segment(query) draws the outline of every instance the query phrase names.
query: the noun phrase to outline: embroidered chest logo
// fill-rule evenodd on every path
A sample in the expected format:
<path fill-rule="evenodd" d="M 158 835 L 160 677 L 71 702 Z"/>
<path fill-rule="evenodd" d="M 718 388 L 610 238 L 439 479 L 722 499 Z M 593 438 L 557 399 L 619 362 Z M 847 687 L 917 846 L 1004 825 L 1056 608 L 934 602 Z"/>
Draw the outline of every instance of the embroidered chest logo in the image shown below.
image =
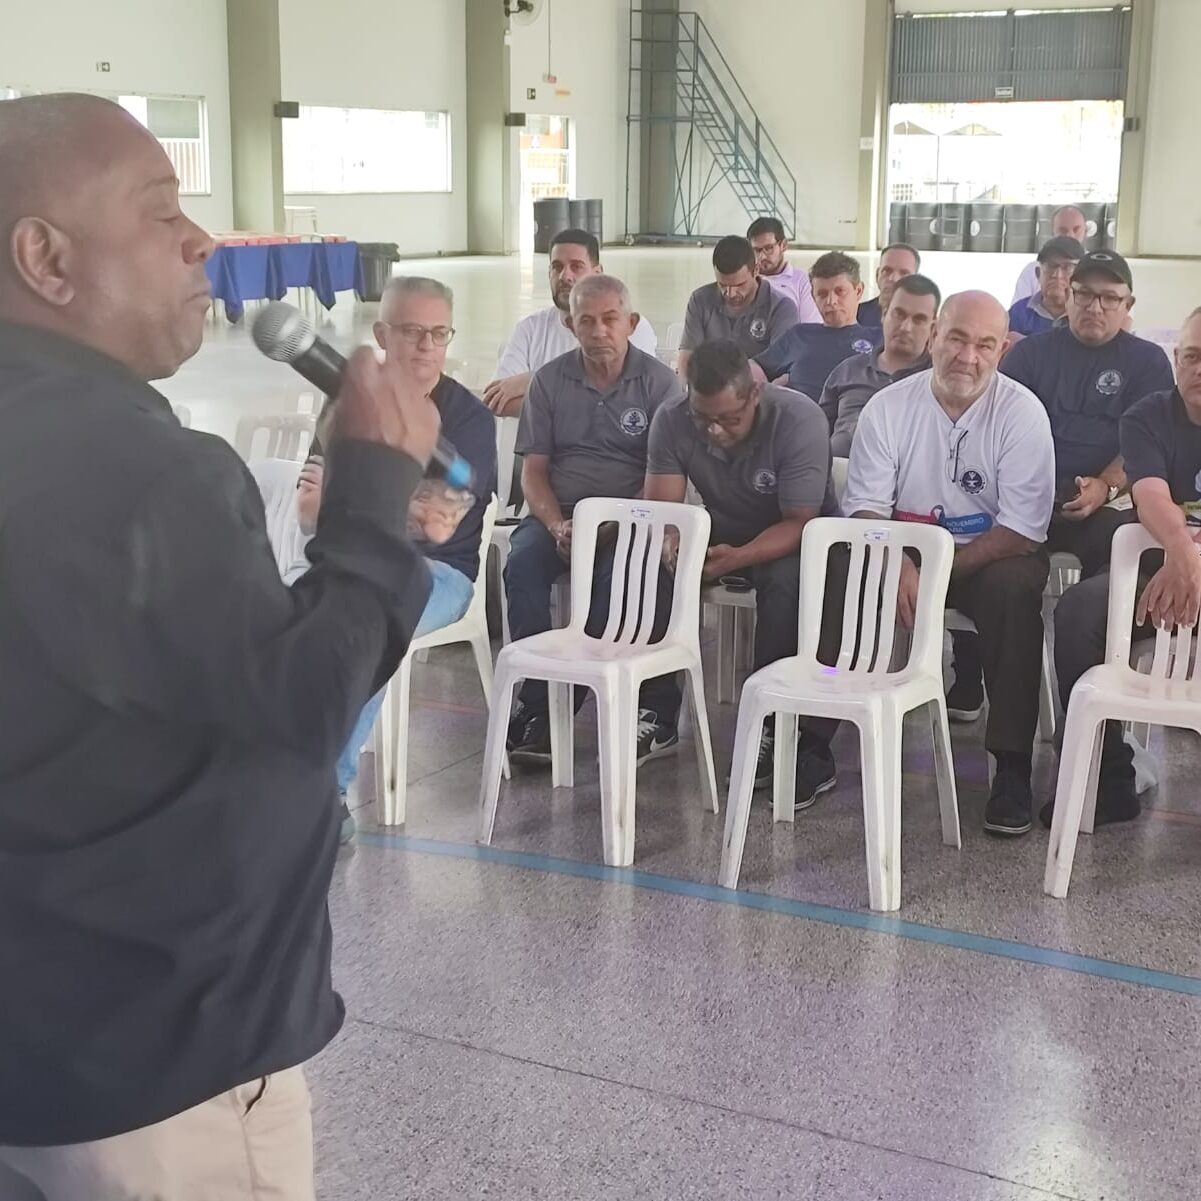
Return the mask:
<path fill-rule="evenodd" d="M 775 492 L 777 487 L 777 477 L 775 472 L 766 468 L 755 471 L 752 481 L 753 489 L 762 494 L 770 494 Z"/>
<path fill-rule="evenodd" d="M 867 339 L 856 339 L 852 344 L 852 350 L 858 354 L 869 354 L 873 349 L 873 343 Z"/>
<path fill-rule="evenodd" d="M 765 340 L 767 333 L 767 326 L 766 321 L 761 318 L 754 318 L 749 325 L 749 333 L 751 337 L 757 341 Z"/>
<path fill-rule="evenodd" d="M 649 423 L 646 411 L 632 406 L 623 412 L 619 420 L 620 429 L 628 436 L 636 437 L 646 433 Z"/>
<path fill-rule="evenodd" d="M 1119 392 L 1123 383 L 1123 378 L 1120 372 L 1112 368 L 1101 373 L 1096 382 L 1096 391 L 1105 396 L 1113 396 Z"/>
<path fill-rule="evenodd" d="M 962 472 L 958 482 L 963 491 L 971 495 L 978 495 L 984 490 L 986 483 L 984 475 L 979 469 L 970 468 Z"/>

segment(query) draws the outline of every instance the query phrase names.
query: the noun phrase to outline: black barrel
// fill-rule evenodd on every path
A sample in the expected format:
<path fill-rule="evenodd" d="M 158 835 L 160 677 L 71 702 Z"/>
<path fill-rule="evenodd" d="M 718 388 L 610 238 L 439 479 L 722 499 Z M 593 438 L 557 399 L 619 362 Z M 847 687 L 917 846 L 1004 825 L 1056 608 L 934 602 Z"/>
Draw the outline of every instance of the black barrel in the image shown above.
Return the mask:
<path fill-rule="evenodd" d="M 551 239 L 562 230 L 571 227 L 570 202 L 565 198 L 554 197 L 535 200 L 533 204 L 535 229 L 534 244 L 535 253 L 549 254 Z"/>
<path fill-rule="evenodd" d="M 584 200 L 585 212 L 585 219 L 582 228 L 595 237 L 599 243 L 603 244 L 603 200 L 596 198 Z"/>
<path fill-rule="evenodd" d="M 908 242 L 907 225 L 909 204 L 893 201 L 890 206 L 888 238 L 888 243 Z"/>
<path fill-rule="evenodd" d="M 1084 242 L 1086 250 L 1091 251 L 1105 249 L 1106 205 L 1102 203 L 1093 203 L 1089 202 L 1076 205 L 1083 213 L 1086 221 L 1086 234 Z"/>
<path fill-rule="evenodd" d="M 937 238 L 939 223 L 939 206 L 931 203 L 912 203 L 907 204 L 906 223 L 906 240 L 919 251 L 930 251 L 938 249 Z"/>
<path fill-rule="evenodd" d="M 1063 206 L 1056 204 L 1052 205 L 1040 204 L 1037 208 L 1037 225 L 1035 250 L 1037 250 L 1054 236 L 1053 229 L 1054 214 Z"/>
<path fill-rule="evenodd" d="M 965 241 L 965 249 L 976 252 L 986 252 L 997 253 L 1002 251 L 1004 239 L 1004 206 L 997 203 L 973 203 L 968 208 L 968 225 Z"/>
<path fill-rule="evenodd" d="M 1006 253 L 1032 254 L 1036 252 L 1040 244 L 1038 237 L 1038 206 L 1009 204 L 1004 206 L 1004 222 L 1003 249 Z"/>
<path fill-rule="evenodd" d="M 586 228 L 587 212 L 587 201 L 580 199 L 569 200 L 569 228 Z"/>
<path fill-rule="evenodd" d="M 965 237 L 967 230 L 967 216 L 968 206 L 961 204 L 939 204 L 936 225 L 936 249 L 943 251 L 962 251 L 965 247 Z"/>
<path fill-rule="evenodd" d="M 1116 202 L 1105 205 L 1104 238 L 1102 249 L 1114 249 L 1116 245 L 1116 231 L 1118 215 L 1118 206 Z"/>

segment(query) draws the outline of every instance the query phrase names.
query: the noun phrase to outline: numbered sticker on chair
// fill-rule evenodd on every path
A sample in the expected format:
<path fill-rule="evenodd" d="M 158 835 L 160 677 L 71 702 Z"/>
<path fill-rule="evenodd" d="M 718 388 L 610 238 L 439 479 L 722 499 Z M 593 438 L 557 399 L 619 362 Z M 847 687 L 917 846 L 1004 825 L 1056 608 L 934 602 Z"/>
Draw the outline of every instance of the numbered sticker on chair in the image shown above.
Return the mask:
<path fill-rule="evenodd" d="M 631 516 L 637 520 L 650 520 L 654 517 L 651 509 L 642 507 L 631 507 Z"/>
<path fill-rule="evenodd" d="M 889 541 L 892 533 L 887 529 L 881 528 L 871 528 L 866 530 L 864 536 L 866 540 L 877 543 Z"/>

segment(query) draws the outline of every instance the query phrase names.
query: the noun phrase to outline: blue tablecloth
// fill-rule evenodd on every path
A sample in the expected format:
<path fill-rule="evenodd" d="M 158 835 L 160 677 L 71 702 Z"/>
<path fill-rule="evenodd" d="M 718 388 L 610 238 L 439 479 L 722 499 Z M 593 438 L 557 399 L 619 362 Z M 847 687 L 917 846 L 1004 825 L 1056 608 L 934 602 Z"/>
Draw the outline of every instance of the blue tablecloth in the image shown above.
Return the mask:
<path fill-rule="evenodd" d="M 310 287 L 325 308 L 332 308 L 338 291 L 353 290 L 361 297 L 364 291 L 364 276 L 357 242 L 337 243 L 290 243 L 254 246 L 219 245 L 206 264 L 214 302 L 221 300 L 231 321 L 240 320 L 246 300 L 282 298 L 290 287 Z"/>

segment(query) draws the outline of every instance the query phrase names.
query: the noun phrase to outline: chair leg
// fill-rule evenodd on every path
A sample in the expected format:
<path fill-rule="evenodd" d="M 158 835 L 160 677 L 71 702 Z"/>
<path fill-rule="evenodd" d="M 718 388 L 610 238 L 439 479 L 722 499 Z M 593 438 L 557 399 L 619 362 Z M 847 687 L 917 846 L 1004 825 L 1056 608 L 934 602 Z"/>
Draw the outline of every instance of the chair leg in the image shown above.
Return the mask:
<path fill-rule="evenodd" d="M 1094 833 L 1096 808 L 1103 743 L 1104 727 L 1102 723 L 1098 728 L 1093 746 L 1091 758 L 1088 762 L 1088 779 L 1084 805 L 1080 825 L 1080 831 L 1090 835 Z"/>
<path fill-rule="evenodd" d="M 548 682 L 549 718 L 552 764 L 552 788 L 565 787 L 574 787 L 574 711 L 572 701 L 573 689 L 570 683 Z"/>
<path fill-rule="evenodd" d="M 1042 663 L 1039 689 L 1039 736 L 1043 742 L 1053 742 L 1055 737 L 1056 719 L 1053 674 L 1053 670 L 1045 636 L 1042 647 Z"/>
<path fill-rule="evenodd" d="M 507 604 L 507 597 L 504 579 L 504 572 L 507 561 L 507 547 L 502 548 L 499 544 L 496 548 L 496 568 L 497 596 L 500 610 L 502 634 L 502 646 L 510 643 L 511 637 Z"/>
<path fill-rule="evenodd" d="M 385 695 L 373 729 L 372 740 L 374 776 L 374 796 L 378 823 L 383 824 L 386 814 L 391 807 L 387 798 L 393 771 L 390 738 L 392 729 L 391 716 L 391 696 L 392 680 L 385 687 Z"/>
<path fill-rule="evenodd" d="M 717 610 L 718 619 L 717 630 L 717 694 L 719 703 L 723 704 L 735 702 L 735 631 L 734 624 L 735 610 L 729 605 L 718 605 Z"/>
<path fill-rule="evenodd" d="M 491 647 L 485 626 L 472 635 L 470 643 L 480 681 L 486 708 L 490 708 L 493 683 L 493 663 Z M 504 779 L 510 779 L 511 775 L 508 758 L 506 753 L 503 766 Z"/>
<path fill-rule="evenodd" d="M 694 744 L 701 787 L 702 806 L 715 814 L 719 812 L 719 807 L 711 735 L 704 692 L 702 671 L 699 665 L 686 671 L 687 694 L 690 705 Z"/>
<path fill-rule="evenodd" d="M 870 908 L 879 911 L 894 911 L 900 908 L 900 814 L 901 790 L 901 725 L 899 719 L 878 710 L 866 718 L 860 729 L 866 850 Z"/>
<path fill-rule="evenodd" d="M 631 866 L 634 858 L 635 830 L 637 696 L 636 685 L 631 695 L 618 683 L 597 692 L 598 734 L 601 798 L 605 861 L 610 866 Z"/>
<path fill-rule="evenodd" d="M 798 723 L 796 714 L 777 712 L 774 717 L 775 727 L 773 774 L 773 821 L 795 823 L 796 775 L 796 762 L 798 731 Z"/>
<path fill-rule="evenodd" d="M 1067 895 L 1078 837 L 1083 825 L 1090 792 L 1094 800 L 1101 753 L 1103 722 L 1095 719 L 1092 715 L 1074 711 L 1070 704 L 1065 724 L 1064 742 L 1060 757 L 1053 817 L 1044 878 L 1044 893 L 1062 899 Z"/>
<path fill-rule="evenodd" d="M 744 694 L 738 712 L 727 806 L 719 880 L 722 887 L 736 890 L 738 886 L 754 787 L 754 777 L 765 714 L 764 707 L 755 697 Z"/>
<path fill-rule="evenodd" d="M 404 825 L 406 816 L 407 770 L 407 755 L 411 669 L 411 657 L 407 655 L 402 658 L 397 673 L 390 682 L 381 715 L 390 744 L 389 767 L 379 824 L 386 827 Z"/>
<path fill-rule="evenodd" d="M 486 845 L 491 843 L 499 795 L 502 768 L 505 760 L 505 743 L 514 694 L 518 680 L 503 662 L 498 663 L 492 693 L 492 703 L 489 714 L 480 792 L 480 813 L 481 821 L 479 841 Z"/>
<path fill-rule="evenodd" d="M 940 695 L 927 705 L 931 730 L 936 779 L 939 798 L 943 843 L 958 849 L 962 847 L 952 748 L 944 698 Z"/>

